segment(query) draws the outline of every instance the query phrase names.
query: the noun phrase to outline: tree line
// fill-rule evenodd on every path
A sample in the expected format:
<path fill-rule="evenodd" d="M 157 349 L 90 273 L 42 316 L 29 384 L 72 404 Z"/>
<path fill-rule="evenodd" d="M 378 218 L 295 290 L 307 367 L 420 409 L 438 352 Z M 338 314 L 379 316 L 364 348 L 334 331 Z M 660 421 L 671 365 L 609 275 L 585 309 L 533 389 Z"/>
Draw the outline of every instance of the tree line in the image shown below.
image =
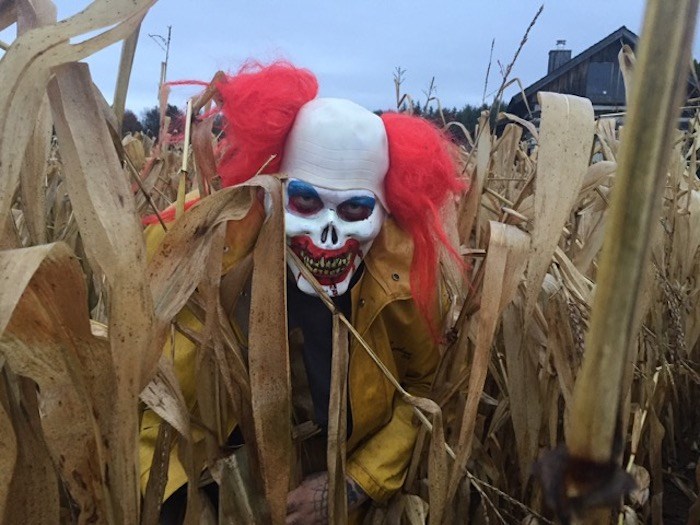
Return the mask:
<path fill-rule="evenodd" d="M 158 105 L 143 111 L 140 119 L 131 109 L 126 109 L 123 117 L 122 128 L 122 134 L 125 135 L 131 133 L 141 132 L 151 137 L 158 137 L 160 126 L 160 110 Z M 185 115 L 181 109 L 174 105 L 168 104 L 166 111 L 166 116 L 170 117 L 170 127 L 169 132 L 176 133 L 183 130 L 177 129 L 183 125 Z"/>
<path fill-rule="evenodd" d="M 461 124 L 471 133 L 475 128 L 482 110 L 488 109 L 488 105 L 474 106 L 466 103 L 460 110 L 455 107 L 438 109 L 435 104 L 426 104 L 422 105 L 416 101 L 412 105 L 412 114 L 421 116 L 434 123 L 439 127 L 443 127 L 446 123 L 457 122 Z M 140 132 L 152 137 L 157 137 L 160 129 L 160 111 L 158 105 L 142 112 L 140 118 L 131 110 L 127 109 L 124 114 L 122 126 L 123 134 Z M 184 133 L 184 123 L 185 115 L 183 111 L 175 105 L 169 104 L 166 111 L 166 116 L 170 117 L 169 133 L 174 134 Z M 464 142 L 464 133 L 457 127 L 451 126 L 449 130 L 458 142 Z M 215 122 L 214 132 L 220 131 L 220 122 Z M 402 110 L 410 109 L 404 106 Z M 376 111 L 378 115 L 383 111 Z"/>

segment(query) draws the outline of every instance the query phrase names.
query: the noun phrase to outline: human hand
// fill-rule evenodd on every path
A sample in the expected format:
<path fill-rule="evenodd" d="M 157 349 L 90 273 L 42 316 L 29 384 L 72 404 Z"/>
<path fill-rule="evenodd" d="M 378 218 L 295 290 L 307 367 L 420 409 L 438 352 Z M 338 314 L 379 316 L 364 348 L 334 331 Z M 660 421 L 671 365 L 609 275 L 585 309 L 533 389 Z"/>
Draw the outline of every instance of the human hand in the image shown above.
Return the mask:
<path fill-rule="evenodd" d="M 328 523 L 328 476 L 326 472 L 309 476 L 295 489 L 289 492 L 287 499 L 287 510 L 286 525 L 324 525 Z"/>
<path fill-rule="evenodd" d="M 307 477 L 300 486 L 290 492 L 287 499 L 287 512 L 286 525 L 324 525 L 328 523 L 328 478 L 327 471 Z M 366 501 L 368 497 L 355 481 L 346 476 L 346 487 L 348 503 L 348 512 L 352 511 Z"/>

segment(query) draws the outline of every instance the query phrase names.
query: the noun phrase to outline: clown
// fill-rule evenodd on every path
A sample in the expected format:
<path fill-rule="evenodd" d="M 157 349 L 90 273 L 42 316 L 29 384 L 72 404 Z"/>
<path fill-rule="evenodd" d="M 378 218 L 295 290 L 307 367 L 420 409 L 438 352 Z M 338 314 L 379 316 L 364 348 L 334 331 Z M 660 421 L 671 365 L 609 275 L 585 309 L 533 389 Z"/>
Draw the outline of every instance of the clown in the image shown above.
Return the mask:
<path fill-rule="evenodd" d="M 389 166 L 387 137 L 381 118 L 348 100 L 324 98 L 312 100 L 300 109 L 287 142 L 281 172 L 289 177 L 285 185 L 285 231 L 291 248 L 310 270 L 325 292 L 334 297 L 344 294 L 381 228 L 388 210 L 384 196 L 383 181 Z M 291 260 L 289 264 L 299 288 L 306 293 L 315 294 L 314 289 L 301 274 L 295 263 Z"/>
<path fill-rule="evenodd" d="M 318 88 L 314 75 L 282 61 L 269 66 L 249 65 L 217 86 L 225 122 L 225 153 L 217 168 L 224 187 L 242 183 L 258 172 L 281 175 L 284 191 L 286 243 L 324 291 L 372 347 L 387 369 L 415 396 L 428 396 L 439 358 L 437 344 L 440 336 L 439 251 L 441 244 L 457 257 L 442 228 L 439 210 L 462 188 L 447 141 L 435 127 L 420 118 L 395 113 L 375 114 L 346 99 L 316 98 Z M 385 502 L 403 483 L 418 429 L 411 408 L 397 395 L 389 381 L 355 340 L 349 341 L 347 475 L 348 507 L 354 520 L 366 500 Z M 332 316 L 294 259 L 288 258 L 287 284 L 289 337 L 293 376 L 294 409 L 296 421 L 310 420 L 319 427 L 322 442 L 328 423 L 332 344 Z M 327 475 L 322 464 L 307 465 L 303 482 L 288 494 L 287 523 L 327 523 Z M 237 233 L 227 244 L 229 260 L 239 261 L 253 243 L 263 218 L 251 215 L 228 229 Z M 183 337 L 166 351 L 174 353 L 181 375 L 194 368 L 195 344 Z M 143 478 L 148 479 L 148 465 L 159 421 L 147 417 L 141 434 Z M 182 469 L 173 458 L 166 497 L 185 481 Z M 316 450 L 325 461 L 325 444 Z M 221 425 L 232 429 L 234 421 Z M 310 441 L 306 452 L 315 450 Z"/>

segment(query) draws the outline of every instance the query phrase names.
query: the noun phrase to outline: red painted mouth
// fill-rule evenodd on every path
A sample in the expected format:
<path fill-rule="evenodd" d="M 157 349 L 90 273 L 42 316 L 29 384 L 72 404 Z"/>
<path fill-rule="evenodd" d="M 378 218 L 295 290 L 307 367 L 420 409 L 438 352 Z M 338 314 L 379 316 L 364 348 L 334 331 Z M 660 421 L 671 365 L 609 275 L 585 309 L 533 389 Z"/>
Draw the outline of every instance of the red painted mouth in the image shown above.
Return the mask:
<path fill-rule="evenodd" d="M 326 286 L 332 285 L 342 282 L 354 267 L 355 258 L 360 252 L 360 246 L 358 241 L 350 238 L 343 247 L 335 250 L 328 250 L 317 247 L 308 236 L 298 236 L 292 238 L 290 244 L 292 250 L 312 273 L 320 284 Z"/>

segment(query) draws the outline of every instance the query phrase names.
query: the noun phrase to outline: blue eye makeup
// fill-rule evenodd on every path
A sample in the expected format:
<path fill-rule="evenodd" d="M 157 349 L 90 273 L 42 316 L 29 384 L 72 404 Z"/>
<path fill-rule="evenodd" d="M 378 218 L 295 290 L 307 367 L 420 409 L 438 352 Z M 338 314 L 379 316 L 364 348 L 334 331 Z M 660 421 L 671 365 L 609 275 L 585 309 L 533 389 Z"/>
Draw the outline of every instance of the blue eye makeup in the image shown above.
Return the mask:
<path fill-rule="evenodd" d="M 313 186 L 307 183 L 300 181 L 295 180 L 289 182 L 287 186 L 287 192 L 290 198 L 295 197 L 299 197 L 311 199 L 320 199 L 319 195 Z"/>
<path fill-rule="evenodd" d="M 364 220 L 370 217 L 374 209 L 376 201 L 373 197 L 365 196 L 356 196 L 358 197 L 353 197 L 343 202 L 338 206 L 337 211 L 338 215 L 345 221 L 353 222 L 357 221 Z"/>
<path fill-rule="evenodd" d="M 365 196 L 358 196 L 347 200 L 342 204 L 347 204 L 351 206 L 358 206 L 367 208 L 371 211 L 373 210 L 375 205 L 376 201 L 373 197 Z"/>
<path fill-rule="evenodd" d="M 302 215 L 312 215 L 323 209 L 323 204 L 317 192 L 313 186 L 304 182 L 295 180 L 288 183 L 287 190 L 289 207 L 294 211 Z"/>

